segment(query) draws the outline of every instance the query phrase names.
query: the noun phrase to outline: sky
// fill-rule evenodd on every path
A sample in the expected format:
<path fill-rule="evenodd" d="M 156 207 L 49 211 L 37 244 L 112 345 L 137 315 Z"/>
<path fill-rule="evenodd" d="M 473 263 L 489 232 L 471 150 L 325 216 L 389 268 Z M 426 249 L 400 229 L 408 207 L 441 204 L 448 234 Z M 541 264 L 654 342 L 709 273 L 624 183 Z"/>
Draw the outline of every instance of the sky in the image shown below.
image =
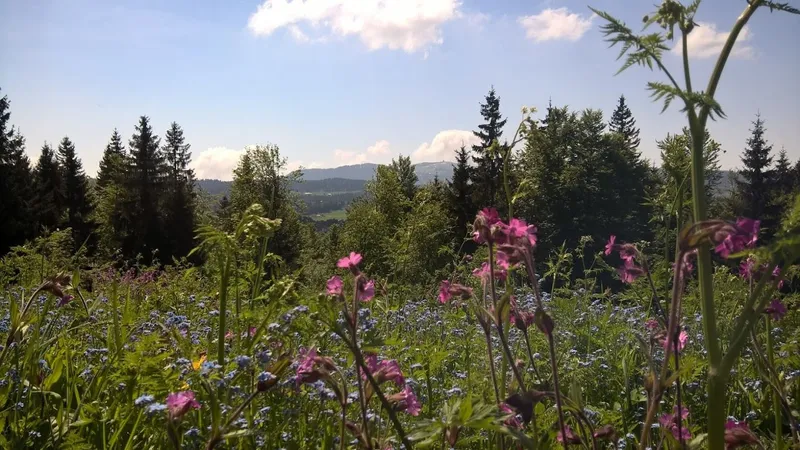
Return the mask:
<path fill-rule="evenodd" d="M 619 96 L 624 94 L 641 131 L 641 154 L 656 164 L 660 161 L 656 140 L 680 131 L 686 122 L 676 105 L 664 114 L 645 89 L 647 81 L 667 81 L 662 74 L 637 66 L 618 75 L 617 49 L 609 49 L 599 30 L 602 21 L 587 6 L 608 11 L 638 30 L 644 15 L 653 11 L 653 3 L 639 0 L 523 0 L 229 0 L 224 2 L 205 0 L 52 0 L 22 1 L 0 0 L 0 88 L 11 102 L 11 122 L 25 135 L 29 157 L 35 162 L 45 141 L 55 145 L 66 135 L 74 142 L 88 174 L 95 175 L 105 146 L 115 128 L 128 140 L 140 115 L 149 115 L 156 133 L 162 136 L 173 120 L 182 126 L 193 153 L 192 165 L 200 178 L 229 179 L 243 148 L 251 144 L 277 144 L 291 167 L 330 167 L 365 162 L 386 163 L 399 154 L 411 155 L 413 162 L 452 160 L 458 146 L 475 142 L 471 132 L 482 122 L 478 106 L 493 85 L 501 100 L 501 111 L 508 119 L 504 137 L 510 138 L 520 121 L 522 106 L 537 107 L 539 118 L 549 102 L 576 110 L 599 108 L 609 117 Z M 728 118 L 710 124 L 711 136 L 723 145 L 722 167 L 735 169 L 757 112 L 766 121 L 766 137 L 776 150 L 784 147 L 792 161 L 800 159 L 800 85 L 796 82 L 800 61 L 800 17 L 760 9 L 740 36 L 716 94 Z M 695 88 L 705 85 L 729 29 L 745 5 L 745 0 L 704 0 L 696 19 L 699 25 L 689 36 L 689 54 Z M 681 52 L 669 51 L 663 61 L 676 75 L 680 73 Z"/>

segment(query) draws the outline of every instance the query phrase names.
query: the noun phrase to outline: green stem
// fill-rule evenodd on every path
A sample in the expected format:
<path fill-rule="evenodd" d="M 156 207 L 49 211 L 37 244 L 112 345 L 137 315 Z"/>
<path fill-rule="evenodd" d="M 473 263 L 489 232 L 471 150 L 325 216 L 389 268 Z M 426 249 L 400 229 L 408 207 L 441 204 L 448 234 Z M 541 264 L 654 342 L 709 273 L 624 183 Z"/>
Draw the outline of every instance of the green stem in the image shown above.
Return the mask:
<path fill-rule="evenodd" d="M 784 446 L 783 433 L 781 403 L 780 394 L 773 388 L 773 403 L 775 426 L 775 432 L 776 436 L 775 445 L 776 450 L 783 450 Z M 768 315 L 765 321 L 766 333 L 767 358 L 770 369 L 776 373 L 774 361 L 774 346 L 771 334 L 771 321 Z"/>
<path fill-rule="evenodd" d="M 217 360 L 219 365 L 224 367 L 225 363 L 225 352 L 226 316 L 229 278 L 231 261 L 229 256 L 225 255 L 223 260 L 220 264 L 222 271 L 221 275 L 220 288 L 219 320 L 218 341 L 218 355 Z"/>

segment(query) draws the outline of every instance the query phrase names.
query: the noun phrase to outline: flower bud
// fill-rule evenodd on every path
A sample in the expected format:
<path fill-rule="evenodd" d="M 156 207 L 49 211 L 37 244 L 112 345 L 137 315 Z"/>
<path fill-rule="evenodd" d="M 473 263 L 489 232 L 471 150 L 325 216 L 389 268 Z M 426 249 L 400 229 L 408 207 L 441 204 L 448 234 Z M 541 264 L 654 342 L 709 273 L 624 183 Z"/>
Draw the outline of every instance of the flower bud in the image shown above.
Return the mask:
<path fill-rule="evenodd" d="M 534 319 L 537 326 L 541 332 L 548 336 L 551 336 L 554 329 L 554 322 L 552 318 L 541 308 L 537 308 L 537 309 L 534 315 Z"/>

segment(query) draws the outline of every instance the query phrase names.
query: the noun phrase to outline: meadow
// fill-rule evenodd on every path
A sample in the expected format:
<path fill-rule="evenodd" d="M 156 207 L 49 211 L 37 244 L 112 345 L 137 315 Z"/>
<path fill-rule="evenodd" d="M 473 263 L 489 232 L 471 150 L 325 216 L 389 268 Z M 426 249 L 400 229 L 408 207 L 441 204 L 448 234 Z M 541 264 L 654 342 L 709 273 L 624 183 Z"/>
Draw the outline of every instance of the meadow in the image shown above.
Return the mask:
<path fill-rule="evenodd" d="M 637 151 L 638 131 L 622 96 L 608 129 L 600 111 L 574 112 L 550 105 L 542 121 L 527 106 L 512 141 L 500 144 L 503 123 L 493 88 L 482 105 L 481 145 L 457 151 L 452 178 L 420 185 L 408 156 L 377 167 L 370 182 L 354 181 L 366 191 L 345 190 L 347 207 L 319 218 L 344 220 L 322 233 L 305 223 L 291 186 L 298 181 L 275 145 L 247 148 L 235 170 L 229 193 L 211 208 L 197 204 L 187 144 L 177 123 L 171 124 L 164 147 L 143 115 L 126 150 L 116 129 L 91 187 L 68 137 L 61 142 L 58 159 L 46 143 L 37 169 L 30 171 L 22 155 L 24 139 L 8 125 L 7 98 L 0 101 L 0 164 L 3 201 L 18 200 L 18 209 L 5 207 L 0 247 L 10 249 L 0 260 L 0 448 L 85 449 L 451 449 L 800 449 L 800 163 L 792 170 L 784 152 L 773 167 L 760 116 L 755 123 L 730 195 L 717 194 L 720 146 L 708 135 L 707 120 L 726 117 L 714 94 L 738 36 L 757 9 L 800 14 L 788 4 L 751 0 L 730 30 L 704 91 L 693 90 L 688 56 L 674 76 L 660 58 L 674 38 L 686 45 L 699 4 L 665 0 L 644 22 L 655 33 L 639 34 L 607 13 L 595 10 L 609 44 L 621 47 L 622 70 L 638 65 L 656 69 L 665 81 L 646 86 L 656 101 L 682 105 L 687 128 L 660 141 L 662 167 L 650 167 Z M 33 202 L 18 188 L 35 176 Z M 39 208 L 26 216 L 20 212 L 30 202 Z M 354 180 L 319 181 L 340 187 Z M 64 174 L 65 187 L 52 182 Z"/>

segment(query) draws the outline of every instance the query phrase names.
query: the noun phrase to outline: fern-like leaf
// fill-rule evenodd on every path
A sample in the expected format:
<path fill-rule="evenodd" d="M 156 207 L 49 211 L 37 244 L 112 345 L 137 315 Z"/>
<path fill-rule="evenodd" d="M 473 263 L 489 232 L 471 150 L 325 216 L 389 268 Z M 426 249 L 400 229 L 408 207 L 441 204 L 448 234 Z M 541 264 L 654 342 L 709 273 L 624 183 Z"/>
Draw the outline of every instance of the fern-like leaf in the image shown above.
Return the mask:
<path fill-rule="evenodd" d="M 793 14 L 800 14 L 800 10 L 792 6 L 788 3 L 782 3 L 770 1 L 764 1 L 764 5 L 769 8 L 772 13 L 776 10 L 786 12 Z"/>

